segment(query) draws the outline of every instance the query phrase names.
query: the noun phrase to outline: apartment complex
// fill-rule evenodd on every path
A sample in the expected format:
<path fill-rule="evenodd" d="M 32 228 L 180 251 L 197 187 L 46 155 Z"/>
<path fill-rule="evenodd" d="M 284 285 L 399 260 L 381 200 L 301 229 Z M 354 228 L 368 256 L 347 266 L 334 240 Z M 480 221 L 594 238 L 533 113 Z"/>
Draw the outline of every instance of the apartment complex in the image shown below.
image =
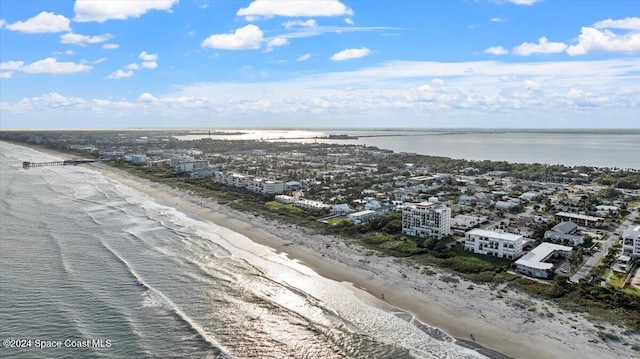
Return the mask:
<path fill-rule="evenodd" d="M 640 257 L 640 225 L 629 225 L 625 231 L 623 232 L 622 239 L 623 244 L 622 249 L 622 255 L 633 257 Z"/>
<path fill-rule="evenodd" d="M 428 202 L 413 204 L 409 204 L 404 207 L 402 218 L 402 233 L 406 235 L 420 237 L 430 237 L 441 238 L 450 235 L 451 219 L 451 209 L 443 204 Z"/>
<path fill-rule="evenodd" d="M 215 172 L 215 178 L 216 182 L 230 186 L 245 188 L 253 192 L 265 194 L 279 194 L 284 192 L 284 182 L 256 177 L 248 176 L 241 174 L 230 172 L 227 173 L 223 172 Z"/>
<path fill-rule="evenodd" d="M 559 257 L 568 257 L 571 253 L 573 248 L 571 247 L 549 243 L 542 243 L 521 258 L 515 262 L 517 270 L 519 272 L 532 277 L 543 278 L 548 278 L 553 272 L 554 266 L 553 262 Z"/>
<path fill-rule="evenodd" d="M 522 254 L 522 248 L 524 240 L 522 235 L 494 231 L 481 229 L 473 229 L 465 234 L 465 250 L 480 254 L 494 256 L 502 258 L 511 259 L 519 258 Z"/>

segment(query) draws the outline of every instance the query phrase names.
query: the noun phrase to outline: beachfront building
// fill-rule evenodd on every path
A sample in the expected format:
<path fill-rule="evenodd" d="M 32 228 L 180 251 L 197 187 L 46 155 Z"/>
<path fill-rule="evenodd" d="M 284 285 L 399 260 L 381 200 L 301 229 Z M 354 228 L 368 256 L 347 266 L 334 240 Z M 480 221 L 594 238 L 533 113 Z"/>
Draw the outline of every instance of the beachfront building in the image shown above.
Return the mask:
<path fill-rule="evenodd" d="M 280 194 L 284 192 L 284 182 L 280 181 L 270 180 L 256 177 L 251 179 L 247 181 L 247 189 L 253 192 L 269 195 L 274 194 Z"/>
<path fill-rule="evenodd" d="M 559 212 L 555 214 L 556 218 L 561 221 L 570 221 L 575 223 L 580 226 L 591 227 L 600 227 L 603 225 L 604 219 L 600 217 L 597 217 L 580 214 L 571 213 L 563 212 Z"/>
<path fill-rule="evenodd" d="M 327 210 L 331 208 L 331 206 L 319 201 L 317 201 L 306 199 L 299 199 L 294 202 L 296 206 L 304 209 L 316 211 L 323 210 Z"/>
<path fill-rule="evenodd" d="M 275 197 L 275 201 L 285 204 L 292 204 L 295 202 L 295 198 L 291 196 L 285 195 L 278 195 L 276 196 Z"/>
<path fill-rule="evenodd" d="M 622 255 L 639 258 L 640 256 L 640 225 L 629 225 L 624 231 L 622 237 L 623 246 L 622 247 Z"/>
<path fill-rule="evenodd" d="M 573 222 L 568 221 L 564 221 L 559 223 L 550 230 L 545 232 L 544 239 L 549 240 L 553 242 L 558 243 L 568 244 L 574 247 L 578 246 L 583 243 L 584 237 L 581 235 L 577 234 L 578 226 Z"/>
<path fill-rule="evenodd" d="M 524 239 L 522 235 L 482 229 L 473 229 L 465 234 L 465 250 L 480 254 L 494 256 L 509 259 L 515 259 L 521 256 Z"/>
<path fill-rule="evenodd" d="M 442 238 L 450 234 L 451 220 L 451 209 L 443 204 L 428 202 L 413 204 L 408 204 L 404 207 L 402 217 L 402 233 L 406 235 L 420 237 L 429 237 Z"/>
<path fill-rule="evenodd" d="M 360 224 L 365 223 L 369 221 L 373 218 L 379 215 L 378 214 L 377 212 L 372 210 L 364 210 L 358 212 L 352 213 L 347 216 L 354 224 Z"/>
<path fill-rule="evenodd" d="M 208 168 L 209 166 L 209 161 L 207 160 L 191 160 L 187 161 L 183 161 L 179 163 L 175 166 L 177 172 L 180 173 L 188 172 L 192 172 Z"/>
<path fill-rule="evenodd" d="M 147 159 L 146 155 L 139 154 L 135 154 L 131 156 L 131 162 L 136 165 L 143 165 L 147 163 Z"/>
<path fill-rule="evenodd" d="M 529 276 L 539 278 L 548 278 L 553 272 L 554 265 L 552 262 L 560 257 L 568 257 L 572 251 L 572 247 L 564 246 L 551 243 L 542 243 L 521 258 L 515 262 L 517 271 Z"/>
<path fill-rule="evenodd" d="M 217 172 L 215 175 L 215 181 L 222 184 L 230 186 L 239 187 L 246 187 L 249 177 L 245 175 L 240 174 L 231 172 L 226 173 L 224 172 Z"/>

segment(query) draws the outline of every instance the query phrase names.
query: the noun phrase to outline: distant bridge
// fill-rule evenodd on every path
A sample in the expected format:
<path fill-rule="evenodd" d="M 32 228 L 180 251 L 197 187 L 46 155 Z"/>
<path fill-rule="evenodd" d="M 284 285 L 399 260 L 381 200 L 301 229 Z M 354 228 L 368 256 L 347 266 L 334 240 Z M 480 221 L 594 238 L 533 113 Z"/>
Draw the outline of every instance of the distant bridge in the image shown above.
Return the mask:
<path fill-rule="evenodd" d="M 98 159 L 73 159 L 69 160 L 60 161 L 44 162 L 31 162 L 27 161 L 23 162 L 23 168 L 40 167 L 56 166 L 75 165 L 86 163 L 96 162 L 103 161 Z"/>

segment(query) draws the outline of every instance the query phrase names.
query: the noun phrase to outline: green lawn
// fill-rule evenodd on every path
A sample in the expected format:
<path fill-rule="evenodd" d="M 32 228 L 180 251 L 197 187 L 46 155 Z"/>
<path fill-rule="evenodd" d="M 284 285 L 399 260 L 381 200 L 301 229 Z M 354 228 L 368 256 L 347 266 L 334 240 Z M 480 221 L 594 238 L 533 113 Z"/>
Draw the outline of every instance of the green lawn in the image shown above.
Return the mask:
<path fill-rule="evenodd" d="M 453 249 L 457 257 L 470 258 L 474 258 L 481 261 L 495 266 L 502 267 L 506 269 L 509 268 L 512 263 L 512 261 L 502 258 L 478 254 L 472 252 L 466 251 L 461 247 L 456 247 Z"/>

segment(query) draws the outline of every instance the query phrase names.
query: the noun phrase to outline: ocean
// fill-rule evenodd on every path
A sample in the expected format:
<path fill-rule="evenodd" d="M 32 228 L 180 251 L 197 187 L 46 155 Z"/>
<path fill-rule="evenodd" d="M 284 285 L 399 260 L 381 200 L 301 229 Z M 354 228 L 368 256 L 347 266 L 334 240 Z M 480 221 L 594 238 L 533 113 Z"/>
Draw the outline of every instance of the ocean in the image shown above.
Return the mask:
<path fill-rule="evenodd" d="M 228 229 L 200 219 L 114 181 L 87 167 L 73 166 L 22 169 L 22 161 L 42 162 L 59 159 L 29 148 L 0 142 L 0 340 L 0 356 L 4 358 L 173 358 L 461 358 L 483 358 L 480 354 L 457 345 L 454 338 L 428 335 L 432 330 L 406 313 L 385 311 L 365 302 L 346 286 L 322 277 L 303 265 Z M 22 339 L 23 348 L 6 348 L 17 342 L 4 339 Z"/>
<path fill-rule="evenodd" d="M 371 146 L 394 151 L 471 160 L 483 160 L 504 161 L 516 163 L 531 163 L 560 164 L 570 166 L 590 166 L 629 169 L 640 169 L 640 129 L 618 130 L 529 130 L 495 129 L 434 129 L 356 130 L 341 130 L 337 129 L 315 130 L 256 130 L 238 129 L 233 131 L 246 132 L 242 135 L 220 135 L 211 137 L 218 139 L 233 139 L 274 140 L 307 143 L 314 142 Z M 321 138 L 329 135 L 345 135 L 357 137 L 357 139 L 335 139 Z M 208 137 L 201 135 L 178 136 L 178 138 L 185 140 Z"/>

